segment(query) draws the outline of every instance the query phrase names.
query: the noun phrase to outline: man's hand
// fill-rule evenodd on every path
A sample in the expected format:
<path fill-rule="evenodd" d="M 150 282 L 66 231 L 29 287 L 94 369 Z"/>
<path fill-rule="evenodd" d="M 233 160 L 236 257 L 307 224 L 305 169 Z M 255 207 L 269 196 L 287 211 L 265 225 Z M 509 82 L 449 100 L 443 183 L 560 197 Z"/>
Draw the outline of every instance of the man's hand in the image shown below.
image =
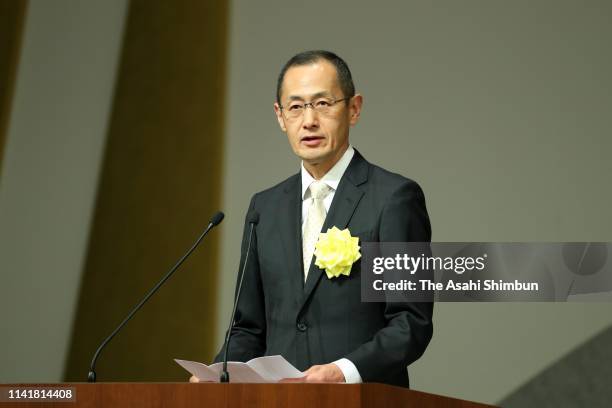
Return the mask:
<path fill-rule="evenodd" d="M 190 383 L 211 383 L 214 381 L 203 381 L 198 378 L 195 376 L 191 376 L 189 380 Z"/>
<path fill-rule="evenodd" d="M 318 365 L 314 365 L 304 372 L 305 376 L 300 378 L 283 379 L 281 382 L 286 383 L 337 383 L 346 381 L 343 373 L 336 364 L 330 363 L 332 364 Z"/>

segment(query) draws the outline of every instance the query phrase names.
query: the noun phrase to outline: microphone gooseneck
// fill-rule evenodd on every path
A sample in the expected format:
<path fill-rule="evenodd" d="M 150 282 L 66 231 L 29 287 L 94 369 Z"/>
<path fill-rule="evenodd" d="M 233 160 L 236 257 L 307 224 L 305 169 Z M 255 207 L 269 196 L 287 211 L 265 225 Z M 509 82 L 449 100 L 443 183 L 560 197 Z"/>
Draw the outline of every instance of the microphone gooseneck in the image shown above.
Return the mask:
<path fill-rule="evenodd" d="M 97 360 L 101 352 L 104 348 L 121 330 L 132 318 L 135 314 L 149 299 L 172 275 L 192 253 L 211 229 L 219 224 L 224 219 L 224 213 L 219 211 L 212 216 L 207 227 L 191 247 L 177 262 L 169 271 L 146 295 L 131 311 L 123 321 L 119 325 L 100 345 L 93 356 L 90 367 L 87 380 L 91 383 L 96 382 L 96 375 L 95 368 Z"/>
<path fill-rule="evenodd" d="M 229 326 L 225 339 L 222 371 L 220 375 L 220 383 L 230 383 L 230 378 L 227 368 L 228 360 L 228 353 L 232 329 L 234 324 L 235 315 L 240 297 L 242 285 L 249 257 L 254 228 L 259 221 L 259 213 L 253 210 L 247 216 L 247 221 L 250 225 L 250 229 L 247 250 L 238 285 L 235 302 L 234 303 Z"/>

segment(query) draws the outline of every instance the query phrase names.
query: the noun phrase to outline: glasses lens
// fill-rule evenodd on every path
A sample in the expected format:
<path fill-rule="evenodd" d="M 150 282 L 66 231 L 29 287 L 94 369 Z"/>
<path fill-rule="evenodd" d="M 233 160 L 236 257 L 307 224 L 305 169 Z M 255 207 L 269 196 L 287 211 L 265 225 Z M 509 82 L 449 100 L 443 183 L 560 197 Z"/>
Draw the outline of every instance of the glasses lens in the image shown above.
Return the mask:
<path fill-rule="evenodd" d="M 292 119 L 300 117 L 302 114 L 304 109 L 302 108 L 297 108 L 293 107 L 295 108 L 286 109 L 285 112 L 287 117 Z"/>
<path fill-rule="evenodd" d="M 338 101 L 328 98 L 322 98 L 314 101 L 310 103 L 304 104 L 293 104 L 288 106 L 284 110 L 286 117 L 290 119 L 296 119 L 302 116 L 306 108 L 311 108 L 319 114 L 324 115 L 329 115 L 333 114 L 334 107 Z"/>

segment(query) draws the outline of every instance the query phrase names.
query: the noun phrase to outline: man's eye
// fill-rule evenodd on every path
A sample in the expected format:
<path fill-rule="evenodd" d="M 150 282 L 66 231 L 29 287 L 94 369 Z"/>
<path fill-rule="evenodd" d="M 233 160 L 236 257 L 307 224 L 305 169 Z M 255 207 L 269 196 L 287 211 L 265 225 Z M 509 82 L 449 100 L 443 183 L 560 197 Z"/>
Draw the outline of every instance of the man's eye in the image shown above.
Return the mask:
<path fill-rule="evenodd" d="M 325 100 L 320 100 L 315 103 L 315 106 L 320 107 L 327 107 L 331 105 L 331 103 L 329 101 Z"/>
<path fill-rule="evenodd" d="M 297 104 L 293 104 L 295 105 L 290 105 L 289 108 L 290 111 L 294 111 L 299 110 L 303 108 L 303 105 Z"/>

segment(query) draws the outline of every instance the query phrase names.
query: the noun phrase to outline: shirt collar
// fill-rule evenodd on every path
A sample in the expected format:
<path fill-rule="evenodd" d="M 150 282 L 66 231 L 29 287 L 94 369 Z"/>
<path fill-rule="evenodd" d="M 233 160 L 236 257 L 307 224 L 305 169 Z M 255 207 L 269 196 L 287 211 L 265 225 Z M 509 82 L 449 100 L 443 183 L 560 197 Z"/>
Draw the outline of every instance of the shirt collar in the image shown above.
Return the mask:
<path fill-rule="evenodd" d="M 335 191 L 337 189 L 341 179 L 354 155 L 354 148 L 350 144 L 348 148 L 340 159 L 320 180 L 324 182 Z M 310 186 L 315 180 L 308 172 L 305 168 L 302 161 L 301 167 L 302 195 L 302 200 L 304 200 Z"/>

